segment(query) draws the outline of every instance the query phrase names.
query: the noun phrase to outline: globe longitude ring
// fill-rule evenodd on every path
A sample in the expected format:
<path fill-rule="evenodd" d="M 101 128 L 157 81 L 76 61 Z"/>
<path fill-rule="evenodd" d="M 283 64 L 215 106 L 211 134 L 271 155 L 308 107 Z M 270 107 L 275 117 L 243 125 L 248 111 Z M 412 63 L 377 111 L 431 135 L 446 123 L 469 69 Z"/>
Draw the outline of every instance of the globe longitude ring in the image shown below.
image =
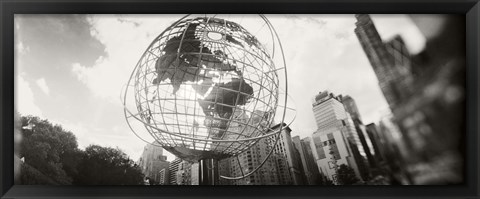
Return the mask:
<path fill-rule="evenodd" d="M 142 55 L 130 77 L 123 93 L 124 112 L 128 124 L 135 133 L 134 126 L 143 126 L 151 137 L 165 149 L 184 160 L 197 161 L 204 159 L 222 159 L 238 155 L 252 146 L 261 139 L 271 139 L 274 145 L 274 137 L 283 129 L 270 129 L 274 124 L 275 117 L 282 125 L 285 117 L 287 98 L 281 99 L 280 86 L 287 92 L 287 76 L 284 57 L 280 41 L 274 28 L 265 16 L 261 15 L 242 17 L 237 16 L 201 15 L 197 16 L 187 15 L 171 25 L 156 38 Z M 280 57 L 274 57 L 275 51 L 279 52 Z M 254 31 L 255 35 L 247 30 Z"/>

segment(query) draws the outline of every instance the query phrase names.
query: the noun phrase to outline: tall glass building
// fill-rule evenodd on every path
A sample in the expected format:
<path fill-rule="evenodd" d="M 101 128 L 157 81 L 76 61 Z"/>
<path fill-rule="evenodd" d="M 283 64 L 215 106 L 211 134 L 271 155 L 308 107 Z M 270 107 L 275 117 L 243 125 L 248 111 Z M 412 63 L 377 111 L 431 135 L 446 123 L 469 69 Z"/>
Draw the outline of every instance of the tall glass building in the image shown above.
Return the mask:
<path fill-rule="evenodd" d="M 315 96 L 315 100 L 313 104 L 313 111 L 318 130 L 312 134 L 313 141 L 311 144 L 312 151 L 318 167 L 319 171 L 328 178 L 336 183 L 336 171 L 341 164 L 344 164 L 353 168 L 358 178 L 361 179 L 360 171 L 354 158 L 354 152 L 359 152 L 358 150 L 363 147 L 356 147 L 361 145 L 361 143 L 350 115 L 346 111 L 344 106 L 342 103 L 342 96 L 336 96 L 328 91 L 324 91 Z"/>

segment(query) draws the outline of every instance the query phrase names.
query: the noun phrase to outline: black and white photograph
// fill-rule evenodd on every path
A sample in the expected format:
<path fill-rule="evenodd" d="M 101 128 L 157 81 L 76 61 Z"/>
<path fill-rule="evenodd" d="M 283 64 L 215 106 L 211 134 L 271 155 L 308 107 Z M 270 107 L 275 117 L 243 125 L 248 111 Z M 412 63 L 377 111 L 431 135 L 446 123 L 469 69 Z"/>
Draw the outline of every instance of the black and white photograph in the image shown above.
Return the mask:
<path fill-rule="evenodd" d="M 328 186 L 347 185 L 460 185 L 466 183 L 466 28 L 465 15 L 440 14 L 14 14 L 15 121 L 14 144 L 14 185 L 126 185 L 157 186 L 194 185 L 205 186 L 266 185 Z"/>

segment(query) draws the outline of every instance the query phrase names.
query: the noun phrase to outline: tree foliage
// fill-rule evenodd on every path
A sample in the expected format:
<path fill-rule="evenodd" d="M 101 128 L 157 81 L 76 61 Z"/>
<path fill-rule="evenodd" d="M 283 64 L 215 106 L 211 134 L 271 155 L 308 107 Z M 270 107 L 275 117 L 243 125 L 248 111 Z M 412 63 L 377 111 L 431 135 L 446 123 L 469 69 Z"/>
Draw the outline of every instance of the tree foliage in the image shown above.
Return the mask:
<path fill-rule="evenodd" d="M 344 164 L 340 165 L 338 170 L 337 171 L 337 175 L 338 183 L 342 185 L 351 185 L 359 181 L 353 169 L 350 167 Z"/>
<path fill-rule="evenodd" d="M 103 147 L 96 145 L 91 145 L 85 149 L 85 152 L 78 167 L 78 174 L 75 180 L 75 184 L 90 185 L 114 185 L 118 184 L 125 185 L 139 185 L 143 183 L 143 175 L 139 167 L 131 160 L 121 150 L 108 147 Z"/>
<path fill-rule="evenodd" d="M 76 137 L 70 132 L 64 130 L 60 125 L 53 125 L 47 120 L 42 120 L 37 117 L 29 117 L 21 117 L 22 126 L 27 126 L 29 122 L 36 126 L 32 129 L 22 129 L 23 137 L 23 141 L 21 144 L 21 150 L 20 155 L 25 158 L 25 162 L 34 170 L 41 172 L 45 176 L 57 184 L 64 185 L 68 185 L 72 183 L 72 178 L 66 170 L 71 170 L 75 163 L 72 162 L 75 158 L 67 158 L 76 152 L 77 148 L 77 144 Z M 35 179 L 30 182 L 24 182 L 35 184 Z"/>
<path fill-rule="evenodd" d="M 43 120 L 37 117 L 29 116 L 22 116 L 20 119 L 21 127 L 29 126 L 34 128 L 20 128 L 23 138 L 20 147 L 20 157 L 24 157 L 25 161 L 21 167 L 20 183 L 28 185 L 102 185 L 139 184 L 143 183 L 143 176 L 140 170 L 128 156 L 119 149 L 116 149 L 94 145 L 88 147 L 84 150 L 79 149 L 76 137 L 73 133 L 64 129 L 59 125 L 53 125 L 47 120 Z"/>

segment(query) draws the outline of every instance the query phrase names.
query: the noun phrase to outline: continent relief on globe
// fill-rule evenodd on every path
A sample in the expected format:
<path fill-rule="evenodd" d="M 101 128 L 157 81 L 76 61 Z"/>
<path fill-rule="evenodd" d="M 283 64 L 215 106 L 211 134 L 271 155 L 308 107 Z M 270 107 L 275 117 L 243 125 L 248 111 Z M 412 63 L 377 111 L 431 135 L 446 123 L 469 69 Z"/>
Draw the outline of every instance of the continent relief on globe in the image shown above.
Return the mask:
<path fill-rule="evenodd" d="M 155 65 L 157 76 L 152 83 L 158 84 L 168 79 L 173 87 L 173 95 L 177 92 L 182 84 L 186 82 L 196 82 L 200 84 L 192 84 L 193 89 L 199 94 L 203 96 L 211 89 L 210 93 L 203 99 L 199 99 L 198 102 L 206 116 L 217 117 L 228 119 L 233 115 L 233 107 L 246 104 L 253 95 L 253 88 L 243 78 L 242 74 L 235 65 L 224 62 L 218 58 L 226 56 L 220 49 L 213 52 L 202 44 L 195 34 L 197 24 L 189 24 L 187 28 L 182 35 L 176 36 L 168 40 L 163 50 L 166 53 L 158 58 Z M 228 73 L 231 74 L 231 81 L 227 82 L 214 82 L 212 77 Z M 221 129 L 226 129 L 228 120 L 219 120 L 215 126 Z M 238 41 L 232 44 L 239 43 Z"/>

